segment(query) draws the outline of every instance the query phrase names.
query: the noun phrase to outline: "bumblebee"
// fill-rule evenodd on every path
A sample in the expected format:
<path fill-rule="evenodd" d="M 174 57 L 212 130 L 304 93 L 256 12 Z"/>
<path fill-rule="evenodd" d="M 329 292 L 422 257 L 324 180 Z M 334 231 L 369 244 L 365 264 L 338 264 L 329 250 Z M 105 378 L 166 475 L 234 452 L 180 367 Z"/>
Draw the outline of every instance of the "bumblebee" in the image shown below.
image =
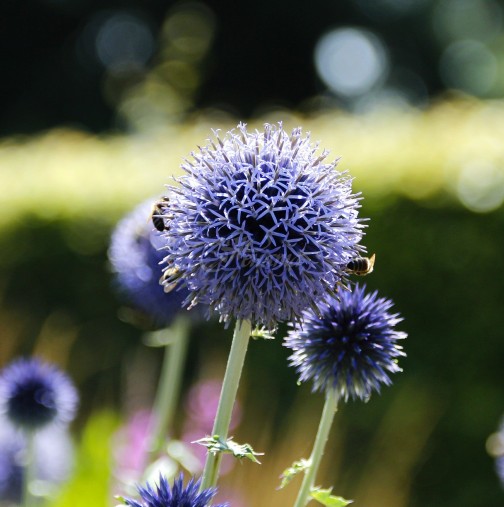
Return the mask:
<path fill-rule="evenodd" d="M 164 272 L 159 281 L 160 285 L 163 285 L 164 293 L 169 293 L 175 289 L 181 276 L 180 272 L 177 268 L 171 267 L 173 268 L 167 268 Z M 171 280 L 167 283 L 168 278 Z"/>
<path fill-rule="evenodd" d="M 351 260 L 346 266 L 346 272 L 350 274 L 361 276 L 367 275 L 373 271 L 375 260 L 375 253 L 370 258 L 366 257 L 357 257 Z"/>
<path fill-rule="evenodd" d="M 170 229 L 166 225 L 163 215 L 163 210 L 167 207 L 169 203 L 169 199 L 167 197 L 163 197 L 162 199 L 154 204 L 152 209 L 151 216 L 152 222 L 155 228 L 160 232 Z"/>

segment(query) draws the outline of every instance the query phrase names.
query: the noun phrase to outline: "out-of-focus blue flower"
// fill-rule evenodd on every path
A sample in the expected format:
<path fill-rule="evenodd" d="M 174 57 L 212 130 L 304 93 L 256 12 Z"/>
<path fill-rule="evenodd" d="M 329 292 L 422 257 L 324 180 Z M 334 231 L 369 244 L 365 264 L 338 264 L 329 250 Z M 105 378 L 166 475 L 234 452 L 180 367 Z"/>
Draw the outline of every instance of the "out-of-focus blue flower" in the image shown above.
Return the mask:
<path fill-rule="evenodd" d="M 52 425 L 34 434 L 34 478 L 38 483 L 39 494 L 45 493 L 50 494 L 58 484 L 67 479 L 72 468 L 73 462 L 73 449 L 66 427 Z M 26 442 L 26 437 L 4 421 L 0 425 L 0 503 L 5 502 L 21 503 L 22 491 Z"/>
<path fill-rule="evenodd" d="M 487 441 L 487 450 L 491 456 L 495 458 L 495 469 L 498 477 L 499 477 L 502 487 L 504 487 L 504 417 L 500 423 L 498 431 L 491 435 L 489 437 Z"/>
<path fill-rule="evenodd" d="M 495 468 L 498 476 L 500 480 L 502 486 L 504 487 L 504 455 L 501 455 L 496 458 L 495 464 Z"/>
<path fill-rule="evenodd" d="M 170 487 L 165 477 L 160 475 L 159 484 L 152 487 L 149 483 L 144 487 L 138 487 L 141 498 L 141 502 L 131 499 L 125 499 L 125 504 L 134 507 L 208 507 L 216 492 L 216 488 L 210 488 L 199 492 L 199 481 L 194 481 L 192 478 L 184 488 L 183 475 L 181 474 L 174 482 L 173 487 Z M 213 507 L 227 507 L 227 504 L 220 504 Z"/>
<path fill-rule="evenodd" d="M 355 285 L 352 292 L 340 287 L 337 294 L 338 299 L 333 299 L 328 305 L 321 305 L 321 319 L 312 311 L 306 311 L 303 315 L 303 325 L 293 324 L 283 344 L 294 351 L 290 358 L 290 365 L 296 368 L 300 381 L 313 381 L 313 391 L 322 391 L 334 388 L 345 401 L 349 398 L 367 400 L 374 389 L 379 392 L 381 384 L 389 385 L 391 381 L 388 374 L 402 371 L 397 364 L 398 357 L 406 355 L 397 341 L 406 338 L 406 333 L 395 330 L 395 325 L 402 320 L 399 315 L 388 312 L 393 305 L 391 300 L 378 297 L 377 292 L 366 294 L 364 286 Z"/>
<path fill-rule="evenodd" d="M 170 203 L 164 212 L 169 229 L 163 233 L 167 241 L 165 262 L 175 274 L 165 280 L 168 285 L 181 276 L 191 292 L 185 304 L 207 303 L 227 323 L 231 319 L 250 319 L 255 324 L 274 328 L 277 321 L 296 320 L 303 310 L 328 296 L 337 282 L 343 278 L 346 265 L 361 249 L 362 225 L 358 218 L 358 198 L 352 193 L 351 178 L 335 170 L 335 162 L 323 163 L 329 152 L 317 153 L 317 146 L 296 127 L 289 136 L 282 127 L 265 124 L 263 132 L 248 132 L 244 123 L 221 139 L 217 136 L 182 165 L 186 174 L 178 179 L 180 187 L 170 187 Z"/>
<path fill-rule="evenodd" d="M 165 243 L 163 236 L 154 228 L 151 220 L 153 200 L 139 205 L 118 223 L 113 232 L 109 250 L 109 259 L 115 274 L 115 279 L 118 290 L 122 293 L 133 307 L 152 319 L 152 327 L 164 327 L 170 324 L 178 313 L 182 312 L 182 303 L 188 295 L 188 290 L 176 290 L 166 293 L 159 281 L 163 273 L 160 263 L 164 257 L 164 252 L 159 250 Z"/>
<path fill-rule="evenodd" d="M 54 423 L 69 423 L 74 417 L 78 403 L 78 394 L 69 377 L 55 366 L 41 361 L 35 358 L 29 359 L 20 359 L 13 362 L 0 373 L 0 414 L 12 423 L 16 428 L 26 431 L 34 431 Z"/>

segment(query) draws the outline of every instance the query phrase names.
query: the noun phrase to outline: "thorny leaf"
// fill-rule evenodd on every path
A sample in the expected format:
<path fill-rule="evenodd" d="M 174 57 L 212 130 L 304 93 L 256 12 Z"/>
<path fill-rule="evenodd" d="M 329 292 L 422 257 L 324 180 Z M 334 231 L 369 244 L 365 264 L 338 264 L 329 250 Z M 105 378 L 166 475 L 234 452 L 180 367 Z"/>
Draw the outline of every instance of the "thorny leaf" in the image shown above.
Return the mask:
<path fill-rule="evenodd" d="M 311 496 L 316 500 L 323 505 L 327 507 L 345 507 L 354 501 L 352 500 L 347 500 L 341 497 L 331 495 L 332 488 L 325 489 L 315 488 L 311 492 Z"/>
<path fill-rule="evenodd" d="M 260 461 L 255 457 L 265 453 L 258 453 L 254 451 L 251 445 L 247 443 L 243 444 L 236 443 L 230 437 L 226 442 L 222 441 L 218 435 L 215 435 L 211 437 L 206 437 L 193 442 L 207 447 L 208 451 L 215 454 L 220 453 L 224 453 L 231 454 L 239 459 L 246 458 L 256 463 L 260 464 Z"/>
<path fill-rule="evenodd" d="M 271 330 L 267 329 L 264 327 L 257 327 L 252 330 L 251 334 L 251 338 L 254 339 L 260 339 L 273 340 L 274 338 L 274 334 L 276 330 Z"/>
<path fill-rule="evenodd" d="M 277 489 L 282 489 L 290 483 L 294 476 L 302 472 L 304 472 L 311 466 L 311 462 L 312 461 L 302 458 L 300 460 L 293 462 L 291 466 L 284 470 L 280 477 L 282 481 L 280 485 Z"/>

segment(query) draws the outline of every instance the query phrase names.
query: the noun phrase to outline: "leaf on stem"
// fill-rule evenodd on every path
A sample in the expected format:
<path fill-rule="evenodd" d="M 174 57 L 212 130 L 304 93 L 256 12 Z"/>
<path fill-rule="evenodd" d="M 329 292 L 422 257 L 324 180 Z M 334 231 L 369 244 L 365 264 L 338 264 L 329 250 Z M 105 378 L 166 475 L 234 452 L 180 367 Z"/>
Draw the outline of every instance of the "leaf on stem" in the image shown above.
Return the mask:
<path fill-rule="evenodd" d="M 260 461 L 255 457 L 265 453 L 258 453 L 254 451 L 250 444 L 247 443 L 243 444 L 239 444 L 235 442 L 230 438 L 225 442 L 217 435 L 210 437 L 206 437 L 193 442 L 207 447 L 208 451 L 214 454 L 221 453 L 231 454 L 239 459 L 246 458 L 256 463 L 260 464 Z"/>
<path fill-rule="evenodd" d="M 281 485 L 276 489 L 282 489 L 289 484 L 294 477 L 296 475 L 307 470 L 311 464 L 311 460 L 302 458 L 300 460 L 293 462 L 291 466 L 284 470 L 280 476 L 282 480 Z"/>
<path fill-rule="evenodd" d="M 321 504 L 327 507 L 344 507 L 348 505 L 354 501 L 352 500 L 347 500 L 341 497 L 331 495 L 332 488 L 325 489 L 317 488 L 313 488 L 310 493 L 313 498 Z"/>
<path fill-rule="evenodd" d="M 263 327 L 257 327 L 252 330 L 251 334 L 251 338 L 256 340 L 259 339 L 273 340 L 274 338 L 274 334 L 276 330 L 269 330 Z"/>

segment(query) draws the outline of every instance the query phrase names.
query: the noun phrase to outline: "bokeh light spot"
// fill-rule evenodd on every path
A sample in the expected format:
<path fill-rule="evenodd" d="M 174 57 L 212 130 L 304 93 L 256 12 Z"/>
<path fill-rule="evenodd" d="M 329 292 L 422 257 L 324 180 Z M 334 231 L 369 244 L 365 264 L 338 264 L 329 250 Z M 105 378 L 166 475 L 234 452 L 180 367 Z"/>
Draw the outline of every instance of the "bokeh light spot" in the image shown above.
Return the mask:
<path fill-rule="evenodd" d="M 494 85 L 498 76 L 498 62 L 495 56 L 485 45 L 478 41 L 472 40 L 463 40 L 451 44 L 443 53 L 440 60 L 440 74 L 446 86 L 449 87 L 459 89 L 465 92 L 479 96 L 484 95 L 489 92 Z"/>
<path fill-rule="evenodd" d="M 492 0 L 444 0 L 439 3 L 434 12 L 433 19 L 434 27 L 437 37 L 441 40 L 454 41 L 464 39 L 475 39 L 483 41 L 488 41 L 498 35 L 502 30 L 502 7 Z"/>
<path fill-rule="evenodd" d="M 97 55 L 102 64 L 106 67 L 114 69 L 128 67 L 143 67 L 147 62 L 151 56 L 154 50 L 154 38 L 150 28 L 145 21 L 129 13 L 123 12 L 116 12 L 106 19 L 99 30 L 95 42 Z"/>
<path fill-rule="evenodd" d="M 468 209 L 477 212 L 489 212 L 494 210 L 501 206 L 504 201 L 504 169 L 490 162 L 486 161 L 474 161 L 465 165 L 460 172 L 457 184 L 457 193 L 460 200 Z"/>
<path fill-rule="evenodd" d="M 323 35 L 319 40 L 315 49 L 315 63 L 317 71 L 321 79 L 333 92 L 346 97 L 355 97 L 368 92 L 385 78 L 388 67 L 388 60 L 384 46 L 380 39 L 369 31 L 356 28 L 345 27 L 333 30 Z"/>
<path fill-rule="evenodd" d="M 183 54 L 185 59 L 194 60 L 198 60 L 204 56 L 209 49 L 213 39 L 215 27 L 215 21 L 213 12 L 203 4 L 195 2 L 183 4 L 176 7 L 163 25 L 162 34 L 163 39 L 168 43 L 173 45 L 177 51 Z"/>

